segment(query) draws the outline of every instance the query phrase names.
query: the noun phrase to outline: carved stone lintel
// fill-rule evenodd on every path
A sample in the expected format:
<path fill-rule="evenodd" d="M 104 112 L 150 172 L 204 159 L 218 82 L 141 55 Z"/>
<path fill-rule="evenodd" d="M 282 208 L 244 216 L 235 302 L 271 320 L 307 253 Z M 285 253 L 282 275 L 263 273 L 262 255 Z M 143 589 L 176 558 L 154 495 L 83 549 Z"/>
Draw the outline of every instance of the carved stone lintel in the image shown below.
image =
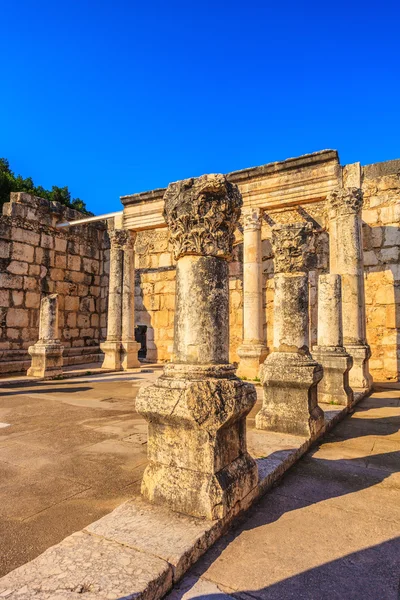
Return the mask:
<path fill-rule="evenodd" d="M 314 230 L 311 223 L 294 223 L 290 224 L 280 224 L 272 227 L 272 246 L 274 254 L 274 259 L 275 273 L 286 273 L 305 272 L 314 266 L 315 261 L 314 242 Z"/>
<path fill-rule="evenodd" d="M 331 218 L 334 218 L 340 215 L 355 214 L 359 213 L 361 211 L 363 204 L 363 194 L 361 189 L 356 187 L 346 187 L 344 188 L 339 188 L 333 191 L 329 194 L 327 199 Z"/>
<path fill-rule="evenodd" d="M 234 234 L 240 215 L 240 211 L 242 204 L 242 198 L 237 186 L 229 182 L 223 174 L 211 174 L 175 182 L 170 184 L 164 196 L 164 210 L 163 215 L 170 231 L 170 239 L 173 245 L 176 259 L 189 254 L 207 256 L 212 256 L 229 259 L 231 255 L 234 241 Z"/>
<path fill-rule="evenodd" d="M 259 208 L 248 207 L 243 209 L 242 210 L 243 227 L 244 231 L 255 231 L 261 229 L 261 212 Z"/>

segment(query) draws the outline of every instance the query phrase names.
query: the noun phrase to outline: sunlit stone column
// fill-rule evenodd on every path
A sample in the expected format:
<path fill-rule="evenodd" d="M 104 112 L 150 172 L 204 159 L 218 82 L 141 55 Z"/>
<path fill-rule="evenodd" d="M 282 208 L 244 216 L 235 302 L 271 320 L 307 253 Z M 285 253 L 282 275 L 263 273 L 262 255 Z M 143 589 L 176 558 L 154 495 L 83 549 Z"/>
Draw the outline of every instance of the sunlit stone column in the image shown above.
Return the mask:
<path fill-rule="evenodd" d="M 138 355 L 139 345 L 134 340 L 134 261 L 133 244 L 130 231 L 123 229 L 113 229 L 109 231 L 110 241 L 110 263 L 107 332 L 106 340 L 101 346 L 104 356 L 102 368 L 107 369 L 121 370 L 139 366 Z"/>
<path fill-rule="evenodd" d="M 258 478 L 257 466 L 247 452 L 246 441 L 246 417 L 256 401 L 255 387 L 236 378 L 234 366 L 228 363 L 229 347 L 229 277 L 227 261 L 230 257 L 242 201 L 238 188 L 221 175 L 205 175 L 201 177 L 170 184 L 164 197 L 164 213 L 177 261 L 174 345 L 174 362 L 165 366 L 163 374 L 154 385 L 140 391 L 136 401 L 136 409 L 149 422 L 148 439 L 148 452 L 149 464 L 145 471 L 142 484 L 142 493 L 149 501 L 165 504 L 174 510 L 194 516 L 215 519 L 234 514 L 248 505 L 254 497 Z"/>
<path fill-rule="evenodd" d="M 275 276 L 274 305 L 274 346 L 261 369 L 261 380 L 264 390 L 262 410 L 256 415 L 256 428 L 311 437 L 315 437 L 324 425 L 324 415 L 317 403 L 317 385 L 322 377 L 322 366 L 312 359 L 309 350 L 309 296 L 307 267 L 312 230 L 308 224 L 275 225 L 272 229 L 272 244 L 274 255 Z"/>
<path fill-rule="evenodd" d="M 260 365 L 267 356 L 267 348 L 264 342 L 263 325 L 263 285 L 262 262 L 261 227 L 260 209 L 256 208 L 246 208 L 242 211 L 243 215 L 243 341 L 237 352 L 240 358 L 238 370 L 238 376 L 253 379 L 258 376 Z"/>
<path fill-rule="evenodd" d="M 27 372 L 27 376 L 34 377 L 42 377 L 58 375 L 62 373 L 63 361 L 63 348 L 58 337 L 58 294 L 53 294 L 42 298 L 40 308 L 39 339 L 37 343 L 27 349 L 32 358 L 31 366 Z"/>
<path fill-rule="evenodd" d="M 323 367 L 323 377 L 318 386 L 318 402 L 331 403 L 351 406 L 353 399 L 353 392 L 349 385 L 349 371 L 353 362 L 351 357 L 343 347 L 342 320 L 341 276 L 336 274 L 324 274 L 319 276 L 318 289 L 318 345 L 313 347 L 313 356 Z"/>
<path fill-rule="evenodd" d="M 353 389 L 369 390 L 372 384 L 372 380 L 369 370 L 370 349 L 366 340 L 366 328 L 362 236 L 361 213 L 363 201 L 362 192 L 359 188 L 342 188 L 331 193 L 328 199 L 329 212 L 330 256 L 330 272 L 336 274 L 340 274 L 342 279 L 343 341 L 346 351 L 353 357 L 353 366 L 349 373 L 350 385 Z"/>

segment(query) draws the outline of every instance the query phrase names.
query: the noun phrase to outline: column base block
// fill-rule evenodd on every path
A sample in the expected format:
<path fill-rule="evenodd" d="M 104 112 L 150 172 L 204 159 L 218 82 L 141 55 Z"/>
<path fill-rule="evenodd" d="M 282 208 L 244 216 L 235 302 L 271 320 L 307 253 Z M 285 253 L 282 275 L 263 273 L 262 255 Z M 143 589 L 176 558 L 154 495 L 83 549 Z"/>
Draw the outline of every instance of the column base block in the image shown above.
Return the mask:
<path fill-rule="evenodd" d="M 246 417 L 257 400 L 254 386 L 244 382 L 232 375 L 233 367 L 224 369 L 225 365 L 205 365 L 203 371 L 201 366 L 171 365 L 167 366 L 162 377 L 153 385 L 140 391 L 136 400 L 136 409 L 149 422 L 148 451 L 149 464 L 145 471 L 142 483 L 142 494 L 148 501 L 166 505 L 173 510 L 196 517 L 203 517 L 211 520 L 223 518 L 232 512 L 243 499 L 256 494 L 258 479 L 257 465 L 247 452 L 246 443 Z"/>
<path fill-rule="evenodd" d="M 260 365 L 262 365 L 268 354 L 268 349 L 264 344 L 250 343 L 245 342 L 238 348 L 237 353 L 240 358 L 237 373 L 238 377 L 250 379 L 255 379 L 259 377 Z"/>
<path fill-rule="evenodd" d="M 39 342 L 28 348 L 28 353 L 31 355 L 32 359 L 31 367 L 27 370 L 27 377 L 47 377 L 61 375 L 63 372 L 63 353 L 64 347 L 58 342 L 47 343 Z"/>
<path fill-rule="evenodd" d="M 277 352 L 272 352 L 267 358 L 261 370 L 261 380 L 264 390 L 264 396 L 262 409 L 256 416 L 256 428 L 261 429 L 303 436 L 310 438 L 315 438 L 324 425 L 324 414 L 317 402 L 317 385 L 322 378 L 323 372 L 322 367 L 309 356 L 303 356 L 295 353 Z"/>
<path fill-rule="evenodd" d="M 122 342 L 121 347 L 121 365 L 123 370 L 135 368 L 140 368 L 140 363 L 138 357 L 138 353 L 140 349 L 141 345 L 135 341 L 130 341 L 128 342 Z"/>
<path fill-rule="evenodd" d="M 373 381 L 372 377 L 369 372 L 369 359 L 371 356 L 371 351 L 369 345 L 365 344 L 346 344 L 345 349 L 348 354 L 353 358 L 353 365 L 349 373 L 349 380 L 350 386 L 354 389 L 361 389 L 367 392 L 371 390 Z"/>
<path fill-rule="evenodd" d="M 349 384 L 349 371 L 353 363 L 352 357 L 345 351 L 343 347 L 333 347 L 315 346 L 313 349 L 313 358 L 323 366 L 323 378 L 318 384 L 318 402 L 329 404 L 343 405 L 350 407 L 354 402 L 353 391 Z"/>
<path fill-rule="evenodd" d="M 141 346 L 136 342 L 120 342 L 106 341 L 99 346 L 104 353 L 104 357 L 102 365 L 102 369 L 123 370 L 141 367 L 138 358 L 138 352 Z"/>

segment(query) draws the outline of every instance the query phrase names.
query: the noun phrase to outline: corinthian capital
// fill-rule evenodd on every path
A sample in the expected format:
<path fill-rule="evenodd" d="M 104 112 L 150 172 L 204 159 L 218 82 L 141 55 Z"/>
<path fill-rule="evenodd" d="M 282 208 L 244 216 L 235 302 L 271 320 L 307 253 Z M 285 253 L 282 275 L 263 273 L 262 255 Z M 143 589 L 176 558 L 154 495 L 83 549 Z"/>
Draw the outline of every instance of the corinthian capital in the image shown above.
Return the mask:
<path fill-rule="evenodd" d="M 186 254 L 212 256 L 227 258 L 231 256 L 234 239 L 234 232 L 237 225 L 242 204 L 242 198 L 237 186 L 229 182 L 223 174 L 211 174 L 175 182 L 170 184 L 164 196 L 164 210 L 163 215 L 170 231 L 170 239 L 173 245 L 176 260 Z"/>
<path fill-rule="evenodd" d="M 352 214 L 356 214 L 361 211 L 363 203 L 363 194 L 361 189 L 356 187 L 346 187 L 342 188 L 339 188 L 331 192 L 327 198 L 329 210 L 331 218 L 341 215 Z"/>
<path fill-rule="evenodd" d="M 292 224 L 280 224 L 272 227 L 272 245 L 274 256 L 275 273 L 285 273 L 302 272 L 306 271 L 312 267 L 315 261 L 314 240 L 314 231 L 311 223 L 296 223 Z"/>
<path fill-rule="evenodd" d="M 245 231 L 253 231 L 261 229 L 261 212 L 259 208 L 245 207 L 242 211 L 243 227 Z"/>
<path fill-rule="evenodd" d="M 108 233 L 110 238 L 111 248 L 126 249 L 133 247 L 134 242 L 136 235 L 135 233 L 125 229 L 110 229 Z"/>

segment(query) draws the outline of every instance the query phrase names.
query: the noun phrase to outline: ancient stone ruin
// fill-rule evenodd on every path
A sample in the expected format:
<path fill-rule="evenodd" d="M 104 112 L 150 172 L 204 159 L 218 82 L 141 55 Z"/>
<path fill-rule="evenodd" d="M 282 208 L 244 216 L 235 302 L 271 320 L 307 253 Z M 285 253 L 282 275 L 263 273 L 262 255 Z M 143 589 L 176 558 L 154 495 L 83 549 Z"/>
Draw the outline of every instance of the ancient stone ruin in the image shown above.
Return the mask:
<path fill-rule="evenodd" d="M 352 389 L 369 390 L 372 375 L 376 381 L 397 381 L 400 373 L 399 326 L 400 302 L 398 291 L 400 283 L 399 257 L 400 247 L 400 161 L 393 161 L 372 165 L 340 165 L 337 152 L 328 150 L 281 162 L 230 173 L 225 178 L 238 187 L 243 199 L 242 213 L 234 233 L 232 259 L 229 263 L 229 362 L 238 365 L 238 374 L 249 380 L 258 380 L 267 355 L 275 350 L 277 304 L 274 298 L 291 274 L 281 270 L 272 239 L 277 227 L 308 225 L 312 230 L 309 263 L 301 268 L 298 281 L 308 281 L 308 326 L 308 332 L 303 331 L 311 357 L 337 378 L 343 377 L 342 392 L 331 401 L 346 402 L 345 363 L 348 359 L 337 349 L 342 346 L 354 363 L 347 375 Z M 64 348 L 64 366 L 92 363 L 115 369 L 127 369 L 138 365 L 138 352 L 142 360 L 165 362 L 173 358 L 177 263 L 174 251 L 176 232 L 167 227 L 163 214 L 165 189 L 122 197 L 123 211 L 118 218 L 62 228 L 57 228 L 58 223 L 82 218 L 81 213 L 24 193 L 13 193 L 0 218 L 0 373 L 25 372 L 32 365 L 28 349 L 39 341 L 40 299 L 53 294 L 58 294 L 60 343 Z M 343 342 L 337 344 L 322 337 L 323 319 L 333 319 L 337 342 L 341 340 L 334 305 L 330 309 L 323 299 L 324 275 L 341 276 Z M 323 391 L 328 381 L 327 376 L 316 389 Z M 335 345 L 335 359 L 327 355 Z M 332 284 L 336 296 L 339 283 Z"/>
<path fill-rule="evenodd" d="M 63 347 L 60 342 L 58 335 L 58 297 L 56 293 L 42 298 L 40 308 L 39 341 L 35 344 L 27 349 L 32 359 L 31 367 L 27 370 L 27 375 L 33 377 L 45 377 L 54 376 L 62 374 L 63 360 Z"/>
<path fill-rule="evenodd" d="M 227 259 L 231 256 L 235 230 L 240 214 L 242 199 L 237 186 L 232 184 L 222 175 L 206 175 L 196 179 L 191 179 L 171 184 L 165 194 L 165 216 L 177 261 L 175 322 L 173 359 L 155 385 L 141 390 L 136 402 L 136 409 L 149 422 L 148 441 L 148 465 L 143 478 L 142 493 L 149 500 L 167 505 L 174 510 L 194 516 L 212 519 L 222 518 L 249 505 L 255 494 L 258 478 L 257 465 L 247 452 L 245 418 L 257 400 L 254 387 L 235 377 L 235 367 L 229 363 L 229 272 Z"/>

